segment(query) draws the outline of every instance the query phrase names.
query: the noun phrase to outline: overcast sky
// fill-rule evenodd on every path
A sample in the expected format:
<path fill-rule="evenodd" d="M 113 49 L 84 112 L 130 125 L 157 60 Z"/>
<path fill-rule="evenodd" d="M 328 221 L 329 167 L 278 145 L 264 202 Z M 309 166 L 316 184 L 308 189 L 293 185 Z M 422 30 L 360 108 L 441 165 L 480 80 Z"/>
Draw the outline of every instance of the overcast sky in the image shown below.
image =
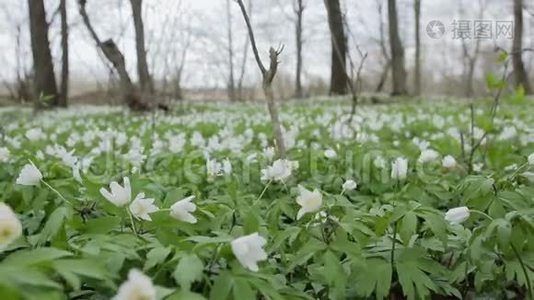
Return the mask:
<path fill-rule="evenodd" d="M 184 46 L 189 38 L 190 44 L 185 63 L 184 80 L 185 86 L 221 87 L 225 85 L 227 71 L 226 0 L 144 0 L 145 27 L 149 62 L 152 72 L 159 76 L 169 73 L 178 66 Z M 479 18 L 479 1 L 469 0 L 422 0 L 422 37 L 425 70 L 433 74 L 435 70 L 449 68 L 449 72 L 461 74 L 461 41 L 453 39 L 452 27 L 455 20 L 475 20 Z M 292 77 L 295 62 L 294 27 L 292 20 L 291 0 L 252 0 L 252 19 L 261 53 L 265 54 L 270 46 L 285 45 L 280 72 Z M 125 0 L 87 0 L 88 12 L 101 39 L 113 38 L 125 55 L 128 67 L 135 78 L 135 59 L 134 36 L 129 3 Z M 330 44 L 323 0 L 304 0 L 307 7 L 304 13 L 304 79 L 329 78 Z M 364 70 L 369 73 L 378 72 L 381 68 L 382 61 L 377 40 L 380 19 L 377 10 L 377 3 L 381 0 L 344 0 L 341 4 L 345 9 L 350 27 L 351 55 L 357 62 L 359 58 L 354 46 L 355 42 L 370 56 Z M 4 66 L 0 71 L 2 79 L 13 78 L 16 68 L 16 29 L 18 25 L 21 30 L 21 58 L 26 66 L 31 67 L 31 58 L 29 45 L 26 0 L 0 0 L 3 15 L 0 19 L 0 62 Z M 68 0 L 71 50 L 71 73 L 74 81 L 106 82 L 108 71 L 80 19 L 75 0 Z M 406 64 L 410 68 L 414 51 L 413 0 L 398 0 L 398 6 L 401 36 L 406 50 Z M 234 31 L 235 68 L 240 69 L 246 35 L 243 21 L 237 4 L 232 1 L 232 27 Z M 491 22 L 512 20 L 512 0 L 485 0 L 486 8 L 483 19 Z M 50 36 L 54 58 L 58 63 L 60 58 L 59 37 L 59 16 L 53 13 L 57 8 L 58 0 L 45 0 L 48 17 L 52 22 Z M 432 39 L 426 33 L 426 25 L 433 20 L 440 20 L 445 26 L 445 35 L 439 39 Z M 532 41 L 534 20 L 525 12 L 525 47 L 533 47 Z M 247 82 L 254 82 L 259 76 L 249 51 L 246 74 Z M 483 46 L 489 49 L 495 44 L 508 48 L 511 40 L 493 37 L 483 42 Z M 474 46 L 474 41 L 469 40 L 469 47 Z M 530 55 L 525 61 L 533 61 Z M 386 1 L 382 0 L 386 12 Z M 460 7 L 465 8 L 461 15 Z"/>

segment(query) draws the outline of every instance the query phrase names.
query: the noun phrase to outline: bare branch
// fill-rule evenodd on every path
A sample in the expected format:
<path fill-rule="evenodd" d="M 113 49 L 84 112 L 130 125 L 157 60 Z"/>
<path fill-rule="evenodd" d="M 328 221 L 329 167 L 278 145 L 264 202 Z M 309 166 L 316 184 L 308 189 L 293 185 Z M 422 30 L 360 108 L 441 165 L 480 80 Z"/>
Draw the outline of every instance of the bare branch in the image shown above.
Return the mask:
<path fill-rule="evenodd" d="M 265 75 L 267 71 L 260 58 L 255 39 L 252 27 L 244 4 L 242 0 L 236 0 L 240 8 L 247 27 L 251 45 L 253 50 L 254 55 L 259 68 L 260 68 L 262 75 L 266 76 Z"/>

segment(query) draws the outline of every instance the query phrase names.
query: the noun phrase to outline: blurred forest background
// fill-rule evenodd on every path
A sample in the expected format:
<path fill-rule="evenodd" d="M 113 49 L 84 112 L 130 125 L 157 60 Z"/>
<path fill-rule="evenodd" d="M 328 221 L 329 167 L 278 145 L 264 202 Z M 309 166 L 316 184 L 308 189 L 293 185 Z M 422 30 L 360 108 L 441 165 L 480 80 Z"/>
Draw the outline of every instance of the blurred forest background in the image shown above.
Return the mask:
<path fill-rule="evenodd" d="M 2 104 L 48 102 L 61 106 L 72 103 L 118 104 L 125 100 L 132 107 L 134 90 L 149 101 L 171 101 L 186 99 L 245 101 L 264 98 L 261 92 L 262 74 L 258 70 L 241 10 L 237 2 L 229 0 L 0 0 L 0 96 Z M 512 58 L 508 74 L 511 87 L 520 85 L 529 94 L 534 86 L 534 1 L 528 0 L 243 0 L 257 41 L 258 54 L 267 62 L 269 58 L 269 46 L 281 50 L 277 75 L 273 83 L 275 98 L 286 99 L 357 93 L 378 94 L 475 97 L 488 95 L 485 75 L 499 72 L 500 65 L 496 63 L 499 50 L 505 50 Z"/>

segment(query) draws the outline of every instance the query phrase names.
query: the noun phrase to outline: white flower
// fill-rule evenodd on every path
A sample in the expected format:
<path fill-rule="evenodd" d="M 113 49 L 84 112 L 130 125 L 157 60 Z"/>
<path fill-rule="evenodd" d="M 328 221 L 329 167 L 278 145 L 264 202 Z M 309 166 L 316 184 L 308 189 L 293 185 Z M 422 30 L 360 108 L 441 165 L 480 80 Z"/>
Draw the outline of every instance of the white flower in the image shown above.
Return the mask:
<path fill-rule="evenodd" d="M 234 239 L 231 243 L 231 247 L 232 251 L 242 266 L 252 271 L 256 272 L 259 270 L 258 266 L 258 262 L 262 261 L 267 259 L 267 254 L 262 248 L 266 243 L 266 239 L 262 237 L 256 232 L 252 234 Z"/>
<path fill-rule="evenodd" d="M 524 172 L 520 175 L 526 178 L 529 182 L 534 182 L 534 172 L 526 171 L 528 172 Z"/>
<path fill-rule="evenodd" d="M 150 278 L 137 269 L 130 269 L 128 276 L 128 280 L 122 283 L 118 290 L 116 295 L 113 300 L 156 300 L 156 290 Z"/>
<path fill-rule="evenodd" d="M 391 178 L 393 179 L 402 180 L 406 178 L 407 177 L 408 161 L 407 159 L 400 157 L 399 157 L 392 163 Z"/>
<path fill-rule="evenodd" d="M 138 219 L 142 219 L 147 221 L 151 221 L 151 218 L 149 214 L 155 212 L 159 210 L 157 206 L 153 204 L 155 199 L 151 198 L 145 198 L 145 193 L 139 193 L 129 206 L 129 209 L 133 216 Z"/>
<path fill-rule="evenodd" d="M 473 171 L 477 172 L 481 172 L 483 167 L 484 167 L 484 164 L 482 163 L 475 163 L 471 166 L 473 167 Z"/>
<path fill-rule="evenodd" d="M 133 147 L 133 145 L 125 155 L 125 159 L 129 161 L 132 166 L 137 169 L 139 169 L 145 160 L 147 156 L 143 154 L 143 147 Z"/>
<path fill-rule="evenodd" d="M 197 222 L 197 218 L 191 213 L 196 211 L 196 205 L 191 202 L 195 197 L 194 195 L 188 197 L 176 202 L 170 208 L 170 215 L 177 220 L 193 224 Z"/>
<path fill-rule="evenodd" d="M 100 193 L 109 201 L 115 205 L 121 207 L 127 204 L 131 201 L 131 189 L 130 182 L 128 177 L 123 177 L 123 185 L 125 186 L 120 186 L 115 180 L 109 184 L 111 192 L 110 192 L 104 188 L 100 188 Z"/>
<path fill-rule="evenodd" d="M 7 162 L 9 160 L 10 156 L 10 152 L 8 148 L 4 147 L 0 147 L 0 162 Z"/>
<path fill-rule="evenodd" d="M 223 160 L 222 165 L 222 169 L 225 175 L 231 175 L 232 171 L 232 167 L 231 163 L 228 158 L 227 158 Z"/>
<path fill-rule="evenodd" d="M 31 186 L 38 186 L 43 176 L 42 175 L 40 171 L 32 164 L 26 164 L 22 169 L 16 181 L 17 184 Z"/>
<path fill-rule="evenodd" d="M 263 155 L 268 161 L 272 161 L 275 155 L 275 149 L 272 147 L 268 147 L 263 150 Z"/>
<path fill-rule="evenodd" d="M 304 186 L 298 185 L 299 192 L 299 196 L 297 196 L 296 201 L 301 207 L 297 214 L 297 220 L 301 218 L 304 214 L 316 212 L 320 210 L 322 203 L 322 194 L 316 189 L 312 192 L 303 187 Z"/>
<path fill-rule="evenodd" d="M 267 166 L 267 168 L 261 170 L 261 180 L 266 181 L 283 181 L 291 175 L 292 171 L 298 168 L 298 161 L 291 161 L 284 159 L 279 159 L 273 162 L 272 166 Z"/>
<path fill-rule="evenodd" d="M 253 163 L 257 161 L 257 154 L 255 153 L 251 153 L 253 154 L 248 155 L 245 160 L 250 163 Z"/>
<path fill-rule="evenodd" d="M 77 163 L 72 166 L 72 170 L 73 176 L 76 181 L 80 183 L 84 183 L 83 182 L 80 171 L 79 163 Z"/>
<path fill-rule="evenodd" d="M 456 165 L 456 160 L 450 155 L 446 155 L 442 160 L 442 166 L 445 168 L 449 168 L 447 169 L 454 168 Z"/>
<path fill-rule="evenodd" d="M 332 159 L 336 157 L 337 155 L 336 151 L 332 149 L 328 149 L 324 151 L 324 156 L 329 159 Z"/>
<path fill-rule="evenodd" d="M 222 167 L 221 163 L 217 162 L 215 159 L 211 159 L 207 158 L 206 165 L 206 169 L 208 177 L 210 177 L 210 178 L 222 175 Z"/>
<path fill-rule="evenodd" d="M 344 191 L 349 191 L 353 190 L 357 188 L 357 184 L 354 180 L 350 179 L 348 180 L 347 180 L 343 183 L 342 187 Z"/>
<path fill-rule="evenodd" d="M 458 207 L 450 209 L 446 212 L 445 216 L 445 220 L 452 224 L 459 224 L 465 221 L 469 218 L 470 214 L 470 212 L 468 208 L 464 206 L 460 207 Z"/>
<path fill-rule="evenodd" d="M 33 129 L 29 129 L 25 134 L 26 138 L 31 141 L 38 141 L 36 140 L 44 139 L 46 135 L 45 134 L 40 128 L 31 128 Z"/>
<path fill-rule="evenodd" d="M 0 252 L 4 249 L 11 243 L 19 237 L 22 233 L 22 226 L 20 222 L 15 214 L 9 206 L 2 202 L 0 202 Z"/>
<path fill-rule="evenodd" d="M 381 169 L 386 167 L 386 162 L 384 158 L 380 156 L 378 156 L 373 160 L 373 164 L 376 168 L 380 168 Z"/>
<path fill-rule="evenodd" d="M 424 149 L 426 150 L 422 150 L 420 156 L 418 160 L 419 162 L 424 163 L 429 162 L 435 160 L 439 157 L 439 153 L 437 151 L 430 149 Z"/>
<path fill-rule="evenodd" d="M 528 158 L 528 164 L 530 165 L 534 165 L 534 153 L 533 153 L 529 155 Z"/>

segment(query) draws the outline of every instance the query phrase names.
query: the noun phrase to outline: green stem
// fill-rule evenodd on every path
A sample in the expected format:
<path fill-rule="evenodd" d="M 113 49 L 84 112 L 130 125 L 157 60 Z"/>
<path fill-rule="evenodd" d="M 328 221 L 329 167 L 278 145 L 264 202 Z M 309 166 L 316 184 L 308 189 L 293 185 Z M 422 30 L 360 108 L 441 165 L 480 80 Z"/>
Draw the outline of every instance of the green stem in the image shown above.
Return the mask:
<path fill-rule="evenodd" d="M 478 210 L 474 210 L 470 209 L 470 213 L 473 213 L 483 216 L 489 220 L 491 221 L 495 220 L 492 217 L 487 214 L 483 212 Z"/>
<path fill-rule="evenodd" d="M 524 274 L 528 290 L 529 295 L 529 299 L 534 299 L 533 296 L 533 292 L 532 290 L 531 283 L 527 270 L 523 261 L 518 251 L 515 246 L 511 242 L 511 247 L 516 257 L 520 263 L 522 269 Z"/>
<path fill-rule="evenodd" d="M 519 174 L 519 172 L 524 170 L 525 168 L 525 167 L 529 166 L 529 162 L 525 163 L 518 167 L 514 173 L 510 176 L 512 180 L 513 179 Z"/>
<path fill-rule="evenodd" d="M 392 270 L 394 269 L 395 255 L 396 242 L 397 230 L 397 224 L 398 223 L 394 222 L 393 227 L 393 237 L 391 253 L 390 261 Z"/>
<path fill-rule="evenodd" d="M 130 220 L 132 228 L 132 229 L 135 235 L 138 236 L 138 235 L 135 224 L 133 216 L 129 210 L 127 207 L 127 209 Z"/>
<path fill-rule="evenodd" d="M 46 186 L 60 197 L 63 201 L 71 206 L 73 206 L 71 202 L 66 199 L 59 191 L 52 187 L 52 186 L 42 179 L 41 178 L 41 182 Z"/>
<path fill-rule="evenodd" d="M 270 185 L 272 181 L 273 180 L 269 180 L 259 196 L 256 200 L 255 203 L 258 203 L 263 196 Z"/>

